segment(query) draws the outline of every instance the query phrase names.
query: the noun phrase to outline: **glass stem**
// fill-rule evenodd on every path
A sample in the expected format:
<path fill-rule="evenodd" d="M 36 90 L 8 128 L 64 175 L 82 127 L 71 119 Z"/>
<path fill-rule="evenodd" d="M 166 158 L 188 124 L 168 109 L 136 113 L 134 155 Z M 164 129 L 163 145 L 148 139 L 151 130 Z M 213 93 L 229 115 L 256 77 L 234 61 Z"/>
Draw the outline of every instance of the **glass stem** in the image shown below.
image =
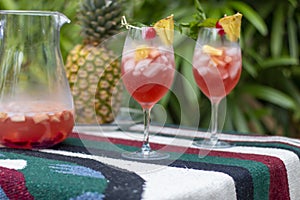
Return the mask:
<path fill-rule="evenodd" d="M 145 155 L 149 155 L 149 154 L 151 150 L 151 148 L 149 142 L 149 130 L 151 117 L 150 119 L 150 113 L 151 109 L 149 108 L 145 108 L 143 109 L 144 115 L 144 136 L 142 148 L 142 153 Z"/>
<path fill-rule="evenodd" d="M 218 127 L 218 112 L 219 102 L 212 102 L 211 105 L 211 133 L 210 140 L 212 143 L 216 143 L 218 139 L 217 137 Z"/>

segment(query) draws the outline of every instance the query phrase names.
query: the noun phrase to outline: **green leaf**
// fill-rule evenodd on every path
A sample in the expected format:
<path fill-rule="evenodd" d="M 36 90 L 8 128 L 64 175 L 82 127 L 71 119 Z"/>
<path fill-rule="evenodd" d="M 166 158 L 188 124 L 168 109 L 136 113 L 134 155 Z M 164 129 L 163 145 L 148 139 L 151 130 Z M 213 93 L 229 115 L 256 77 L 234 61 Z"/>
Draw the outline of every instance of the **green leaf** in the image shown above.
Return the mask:
<path fill-rule="evenodd" d="M 215 27 L 218 20 L 219 19 L 213 18 L 208 18 L 206 19 L 199 24 L 197 25 L 200 27 Z"/>
<path fill-rule="evenodd" d="M 297 0 L 289 0 L 290 4 L 294 7 L 296 8 L 298 4 Z"/>
<path fill-rule="evenodd" d="M 236 14 L 235 13 L 235 11 L 231 8 L 227 6 L 224 6 L 222 9 L 223 14 L 225 15 L 226 14 L 228 16 Z"/>
<path fill-rule="evenodd" d="M 233 115 L 233 122 L 235 126 L 238 130 L 238 131 L 246 133 L 246 132 L 250 132 L 249 131 L 246 118 L 245 117 L 241 111 L 238 106 L 232 106 L 231 109 L 232 107 Z"/>
<path fill-rule="evenodd" d="M 266 34 L 267 36 L 268 32 L 267 26 L 264 21 L 257 12 L 256 12 L 248 5 L 247 4 L 240 1 L 233 1 L 227 3 L 237 10 L 242 13 L 245 18 L 252 23 L 261 34 L 265 36 Z"/>
<path fill-rule="evenodd" d="M 200 20 L 205 20 L 206 18 L 206 16 L 203 8 L 200 2 L 200 0 L 195 0 L 195 5 L 197 12 L 197 16 L 198 16 Z"/>
<path fill-rule="evenodd" d="M 17 9 L 18 8 L 17 3 L 13 0 L 7 0 L 3 1 L 0 1 L 0 7 L 2 7 L 2 9 L 11 10 Z"/>
<path fill-rule="evenodd" d="M 299 59 L 299 45 L 297 35 L 297 27 L 294 19 L 293 18 L 294 10 L 290 5 L 289 10 L 289 16 L 287 24 L 288 34 L 289 45 L 290 55 L 295 58 L 298 59 Z"/>
<path fill-rule="evenodd" d="M 273 67 L 282 66 L 297 65 L 298 63 L 298 59 L 289 57 L 280 57 L 278 58 L 272 58 L 266 59 L 260 62 L 260 65 L 264 68 L 268 68 Z"/>
<path fill-rule="evenodd" d="M 250 48 L 252 49 L 248 49 L 244 50 L 247 51 L 247 52 L 255 61 L 259 63 L 263 62 L 264 58 L 256 51 L 255 50 L 255 49 Z"/>
<path fill-rule="evenodd" d="M 257 85 L 248 85 L 243 87 L 243 92 L 250 94 L 260 99 L 274 104 L 286 109 L 294 109 L 296 108 L 296 104 L 293 98 L 282 92 L 273 88 L 267 86 Z"/>
<path fill-rule="evenodd" d="M 257 133 L 264 134 L 265 134 L 265 131 L 262 125 L 261 118 L 261 114 L 262 116 L 261 112 L 264 112 L 260 110 L 256 110 L 252 108 L 253 109 L 248 109 L 248 115 L 249 119 L 248 120 L 250 124 L 251 122 L 251 126 L 255 128 L 254 129 Z"/>
<path fill-rule="evenodd" d="M 212 8 L 214 9 L 210 9 L 209 12 L 209 17 L 214 18 L 219 18 L 224 16 L 224 13 L 221 12 L 223 11 L 217 8 Z"/>
<path fill-rule="evenodd" d="M 284 12 L 286 12 L 285 9 L 282 8 L 285 7 L 281 4 L 278 4 L 273 15 L 273 21 L 272 25 L 271 40 L 270 45 L 271 49 L 271 53 L 273 57 L 279 56 L 281 52 L 282 48 L 283 38 L 285 28 L 284 27 L 284 20 L 285 16 Z"/>
<path fill-rule="evenodd" d="M 243 67 L 251 76 L 255 78 L 256 76 L 257 78 L 257 72 L 256 68 L 247 58 L 243 58 L 242 63 L 243 63 Z"/>

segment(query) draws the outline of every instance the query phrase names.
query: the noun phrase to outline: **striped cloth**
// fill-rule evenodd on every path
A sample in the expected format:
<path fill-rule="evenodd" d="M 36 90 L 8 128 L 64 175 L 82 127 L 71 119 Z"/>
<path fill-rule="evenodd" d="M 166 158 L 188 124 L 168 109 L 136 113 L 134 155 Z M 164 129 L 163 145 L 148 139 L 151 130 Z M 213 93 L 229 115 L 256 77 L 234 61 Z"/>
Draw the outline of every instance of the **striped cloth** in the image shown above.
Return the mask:
<path fill-rule="evenodd" d="M 121 157 L 121 152 L 138 150 L 142 144 L 143 135 L 139 133 L 143 128 L 139 125 L 135 125 L 128 131 L 120 131 L 117 126 L 77 126 L 72 134 L 62 143 L 50 149 L 32 151 L 2 148 L 0 152 L 0 183 L 1 187 L 0 194 L 0 199 L 131 199 L 172 199 L 235 200 L 267 200 L 300 200 L 300 194 L 300 140 L 276 136 L 265 136 L 238 134 L 220 134 L 220 139 L 231 142 L 234 146 L 229 148 L 206 150 L 193 145 L 193 140 L 207 136 L 205 132 L 183 128 L 152 126 L 150 130 L 154 133 L 150 136 L 151 148 L 170 153 L 170 158 L 160 161 L 132 161 Z"/>

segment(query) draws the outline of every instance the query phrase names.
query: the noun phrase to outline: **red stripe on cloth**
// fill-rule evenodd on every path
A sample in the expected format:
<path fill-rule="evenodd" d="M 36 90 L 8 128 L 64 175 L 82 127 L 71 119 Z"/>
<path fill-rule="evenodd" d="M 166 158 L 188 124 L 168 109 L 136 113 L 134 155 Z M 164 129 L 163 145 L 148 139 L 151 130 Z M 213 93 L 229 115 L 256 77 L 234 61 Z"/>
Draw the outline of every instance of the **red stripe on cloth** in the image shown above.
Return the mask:
<path fill-rule="evenodd" d="M 287 171 L 285 167 L 285 165 L 282 160 L 276 157 L 266 155 L 262 155 L 246 153 L 223 152 L 217 151 L 212 151 L 207 155 L 211 156 L 229 158 L 234 158 L 238 159 L 249 160 L 263 163 L 265 165 L 269 168 L 270 178 L 269 199 L 276 200 L 286 200 L 290 199 L 289 189 L 287 175 Z M 198 149 L 189 148 L 186 152 L 187 153 L 196 154 L 200 153 Z"/>
<path fill-rule="evenodd" d="M 23 199 L 30 200 L 35 198 L 29 193 L 29 192 L 26 187 L 25 180 L 25 179 L 22 173 L 16 170 L 0 167 L 0 184 L 2 189 L 6 195 L 9 199 Z"/>
<path fill-rule="evenodd" d="M 245 153 L 240 153 L 217 151 L 213 150 L 207 155 L 211 156 L 229 158 L 233 158 L 253 161 L 260 162 L 266 165 L 269 169 L 270 176 L 270 180 L 269 199 L 276 200 L 286 200 L 290 199 L 289 189 L 288 185 L 287 172 L 284 164 L 282 160 L 276 157 L 266 155 L 262 155 Z M 106 142 L 111 142 L 115 144 L 130 145 L 130 146 L 141 147 L 142 143 L 141 141 L 137 141 L 124 139 L 95 136 L 74 133 L 70 135 L 71 137 L 80 138 L 88 140 Z M 171 145 L 167 145 L 155 143 L 151 143 L 151 146 L 153 149 L 166 151 L 171 152 L 177 152 L 189 154 L 194 154 L 198 155 L 200 150 L 196 148 L 188 147 L 182 147 Z"/>

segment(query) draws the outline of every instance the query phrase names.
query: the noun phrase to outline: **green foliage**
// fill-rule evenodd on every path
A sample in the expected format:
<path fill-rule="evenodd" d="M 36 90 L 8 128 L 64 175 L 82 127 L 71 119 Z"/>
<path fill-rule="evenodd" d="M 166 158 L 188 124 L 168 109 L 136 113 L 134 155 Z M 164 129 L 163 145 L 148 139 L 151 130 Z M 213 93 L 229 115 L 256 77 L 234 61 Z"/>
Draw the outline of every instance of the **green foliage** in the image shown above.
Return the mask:
<path fill-rule="evenodd" d="M 3 1 L 0 1 L 0 9 L 3 10 L 38 10 L 57 11 L 62 13 L 66 15 L 71 21 L 71 23 L 64 25 L 61 29 L 61 49 L 64 60 L 68 53 L 68 51 L 74 47 L 74 44 L 79 43 L 82 38 L 78 37 L 80 33 L 80 29 L 79 25 L 77 25 L 76 21 L 76 16 L 78 1 L 70 0 L 37 0 L 33 2 L 26 0 L 7 0 Z"/>
<path fill-rule="evenodd" d="M 295 0 L 278 2 L 269 0 L 265 1 L 238 1 L 230 0 L 194 1 L 190 0 L 186 1 L 139 1 L 138 6 L 134 8 L 131 17 L 137 20 L 145 19 L 154 20 L 161 18 L 173 12 L 176 23 L 182 32 L 195 40 L 197 34 L 197 30 L 205 19 L 216 19 L 221 18 L 224 14 L 231 15 L 237 12 L 243 13 L 241 33 L 241 43 L 243 54 L 243 70 L 241 79 L 238 85 L 234 90 L 227 98 L 227 108 L 226 119 L 224 129 L 245 132 L 254 132 L 264 134 L 273 134 L 300 137 L 296 134 L 300 131 L 299 121 L 300 123 L 299 78 L 300 73 L 299 58 L 299 37 L 300 31 L 299 3 Z M 180 110 L 180 105 L 175 101 L 175 97 L 171 95 L 163 101 L 168 109 L 171 117 L 176 123 L 182 122 L 181 116 L 193 117 L 191 113 L 196 112 L 191 107 L 185 106 L 184 114 L 174 111 Z M 206 128 L 210 119 L 210 109 L 209 101 L 200 92 L 198 95 L 198 104 L 200 105 L 201 117 L 199 127 Z M 189 79 L 191 85 L 195 84 L 191 71 L 192 66 L 181 58 L 177 56 L 176 63 L 179 72 Z M 155 2 L 160 8 L 155 10 L 154 18 L 149 16 L 144 12 L 150 5 L 155 6 Z M 184 41 L 176 43 L 175 49 L 179 48 L 186 52 L 192 47 Z M 195 104 L 194 99 L 186 97 L 187 105 L 191 105 Z M 194 93 L 191 88 L 185 88 L 191 90 L 184 93 L 186 94 Z M 189 54 L 194 53 L 190 50 Z M 135 0 L 129 2 L 136 2 Z"/>
<path fill-rule="evenodd" d="M 184 33 L 184 30 L 188 30 L 185 33 L 189 37 L 195 40 L 197 39 L 199 29 L 202 27 L 215 27 L 216 24 L 218 20 L 217 18 L 207 18 L 202 6 L 199 0 L 195 0 L 195 4 L 196 14 L 194 14 L 194 18 L 193 21 L 189 22 L 183 22 L 181 23 L 177 26 L 180 32 L 183 33 Z"/>
<path fill-rule="evenodd" d="M 233 130 L 243 132 L 254 132 L 262 134 L 268 134 L 285 135 L 293 137 L 300 137 L 300 70 L 299 61 L 300 11 L 299 0 L 280 1 L 266 0 L 265 1 L 251 0 L 240 1 L 234 0 L 163 0 L 125 0 L 126 8 L 124 12 L 129 22 L 137 22 L 145 24 L 150 24 L 173 13 L 176 26 L 186 34 L 195 40 L 198 27 L 202 25 L 214 24 L 216 20 L 225 14 L 230 15 L 239 12 L 243 14 L 241 33 L 241 44 L 243 56 L 243 70 L 241 78 L 237 86 L 226 99 L 227 109 L 224 130 Z M 191 87 L 187 87 L 187 83 L 178 83 L 183 92 L 183 100 L 185 105 L 180 105 L 174 95 L 169 94 L 160 102 L 167 110 L 168 118 L 167 122 L 174 123 L 183 123 L 188 126 L 195 112 L 199 112 L 192 106 L 196 104 L 200 105 L 201 117 L 198 127 L 207 128 L 210 120 L 210 103 L 197 87 L 193 79 L 191 63 L 189 61 L 193 53 L 193 43 L 185 41 L 175 41 L 177 46 L 173 47 L 181 52 L 183 56 L 176 55 L 176 63 L 177 69 L 188 81 Z M 64 58 L 72 47 L 81 41 L 80 28 L 76 21 L 77 0 L 39 0 L 32 2 L 25 0 L 6 0 L 0 2 L 0 9 L 21 9 L 54 10 L 60 11 L 71 19 L 73 23 L 63 26 L 61 33 L 61 47 Z M 192 98 L 192 94 L 196 94 L 198 98 Z M 188 28 L 190 32 L 185 32 Z"/>

